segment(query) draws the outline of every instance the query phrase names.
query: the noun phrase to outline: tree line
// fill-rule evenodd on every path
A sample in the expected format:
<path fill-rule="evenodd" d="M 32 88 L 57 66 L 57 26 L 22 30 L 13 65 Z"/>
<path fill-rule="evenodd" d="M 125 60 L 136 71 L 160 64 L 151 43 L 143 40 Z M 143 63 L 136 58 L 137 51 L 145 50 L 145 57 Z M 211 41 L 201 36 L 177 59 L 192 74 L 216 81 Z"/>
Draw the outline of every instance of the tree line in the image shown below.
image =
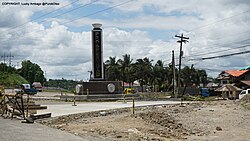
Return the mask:
<path fill-rule="evenodd" d="M 164 64 L 162 60 L 158 60 L 154 65 L 152 60 L 147 57 L 140 59 L 136 59 L 135 61 L 131 58 L 129 54 L 122 55 L 122 59 L 116 59 L 116 57 L 109 57 L 109 59 L 105 61 L 104 65 L 105 71 L 105 79 L 108 81 L 121 81 L 129 83 L 131 85 L 136 81 L 140 82 L 141 87 L 144 85 L 149 86 L 153 86 L 153 88 L 158 88 L 154 91 L 169 91 L 173 89 L 173 68 L 172 64 Z M 76 82 L 72 80 L 60 79 L 52 80 L 51 78 L 48 82 L 44 76 L 44 72 L 38 64 L 33 63 L 29 60 L 23 60 L 22 63 L 22 67 L 18 69 L 14 68 L 15 67 L 8 66 L 4 63 L 0 63 L 0 73 L 15 73 L 20 75 L 24 78 L 31 84 L 34 82 L 41 82 L 43 85 L 53 87 L 58 87 L 66 89 L 74 89 Z M 192 66 L 185 66 L 181 71 L 180 80 L 181 80 L 180 84 L 183 88 L 183 86 L 198 86 L 201 84 L 206 85 L 207 81 L 207 74 L 205 70 L 196 69 Z M 175 82 L 177 82 L 178 76 L 178 69 L 175 69 L 176 74 L 175 78 L 176 78 Z"/>
<path fill-rule="evenodd" d="M 136 59 L 134 62 L 133 59 L 128 54 L 124 54 L 122 58 L 117 60 L 116 57 L 109 57 L 109 59 L 104 63 L 105 71 L 105 78 L 106 80 L 115 81 L 121 81 L 129 83 L 131 85 L 136 81 L 140 82 L 141 87 L 144 85 L 153 86 L 153 88 L 158 88 L 158 89 L 154 91 L 169 91 L 173 89 L 173 68 L 172 64 L 169 64 L 165 65 L 162 60 L 158 60 L 155 64 L 151 63 L 154 62 L 147 57 L 146 57 L 142 59 Z M 199 86 L 201 83 L 205 85 L 207 82 L 207 74 L 205 70 L 196 69 L 193 67 L 186 66 L 181 70 L 180 81 L 181 79 L 180 85 L 183 86 Z M 178 75 L 178 69 L 175 69 L 176 74 L 175 78 L 177 83 Z"/>
<path fill-rule="evenodd" d="M 14 68 L 16 67 L 8 66 L 7 64 L 3 63 L 0 64 L 0 72 L 6 74 L 18 74 L 28 81 L 31 85 L 34 82 L 41 82 L 42 84 L 47 81 L 46 80 L 44 76 L 44 73 L 40 66 L 37 64 L 33 63 L 29 60 L 25 60 L 21 62 L 22 66 L 22 67 L 18 69 Z"/>

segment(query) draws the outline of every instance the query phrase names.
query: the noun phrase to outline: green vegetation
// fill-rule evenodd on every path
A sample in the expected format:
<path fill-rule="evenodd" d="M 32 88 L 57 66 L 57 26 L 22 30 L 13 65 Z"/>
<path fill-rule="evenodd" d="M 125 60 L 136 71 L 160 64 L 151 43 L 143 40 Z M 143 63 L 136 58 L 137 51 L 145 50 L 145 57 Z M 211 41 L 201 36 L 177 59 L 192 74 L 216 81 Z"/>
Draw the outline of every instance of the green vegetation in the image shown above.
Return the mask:
<path fill-rule="evenodd" d="M 71 91 L 75 90 L 75 86 L 79 83 L 81 83 L 76 81 L 71 80 L 67 80 L 63 78 L 61 79 L 56 79 L 52 80 L 54 79 L 49 79 L 49 81 L 45 82 L 44 86 L 52 88 L 54 88 L 54 90 L 57 89 L 69 91 L 71 92 Z"/>
<path fill-rule="evenodd" d="M 44 77 L 43 72 L 40 67 L 40 66 L 28 60 L 26 60 L 22 62 L 22 67 L 19 69 L 13 68 L 15 67 L 8 66 L 4 63 L 1 63 L 0 66 L 0 83 L 6 87 L 14 87 L 24 83 L 28 83 L 32 84 L 34 82 L 40 82 L 43 84 L 46 80 Z"/>
<path fill-rule="evenodd" d="M 41 82 L 42 85 L 47 87 L 51 87 L 53 89 L 46 89 L 49 91 L 53 91 L 57 90 L 61 91 L 70 92 L 74 90 L 76 85 L 78 82 L 72 80 L 60 79 L 56 79 L 54 80 L 50 79 L 47 82 L 44 76 L 44 73 L 39 65 L 31 62 L 30 60 L 25 60 L 23 61 L 22 62 L 22 66 L 20 69 L 16 69 L 13 67 L 5 65 L 7 64 L 1 63 L 0 66 L 0 84 L 4 85 L 6 87 L 15 87 L 25 83 L 31 84 L 34 82 Z"/>
<path fill-rule="evenodd" d="M 116 57 L 109 57 L 109 58 L 105 63 L 105 79 L 108 80 L 113 81 L 118 80 L 129 83 L 131 86 L 134 81 L 138 81 L 142 88 L 144 84 L 145 85 L 149 86 L 153 86 L 153 90 L 151 91 L 157 92 L 164 91 L 168 91 L 172 90 L 173 78 L 173 69 L 174 71 L 172 64 L 165 65 L 162 60 L 158 60 L 155 64 L 151 63 L 154 61 L 146 57 L 142 59 L 136 59 L 136 61 L 133 61 L 130 56 L 131 55 L 125 54 L 122 59 L 120 59 L 116 60 Z M 207 82 L 207 75 L 205 70 L 203 70 L 195 69 L 193 66 L 189 67 L 187 66 L 182 69 L 181 74 L 181 83 L 180 83 L 183 88 L 184 85 L 189 86 L 195 86 L 193 85 L 199 86 L 202 82 L 205 86 Z M 178 76 L 177 77 L 178 72 L 178 69 L 175 69 L 176 79 L 175 81 L 177 82 Z"/>
<path fill-rule="evenodd" d="M 26 80 L 21 76 L 17 74 L 12 74 L 0 72 L 0 84 L 4 85 L 6 87 L 11 87 L 18 86 L 25 83 L 28 83 L 28 81 Z"/>
<path fill-rule="evenodd" d="M 41 82 L 41 84 L 45 84 L 43 83 L 47 81 L 46 80 L 44 76 L 44 73 L 40 67 L 40 66 L 34 63 L 33 63 L 29 60 L 24 60 L 26 61 L 22 61 L 22 65 L 21 69 L 17 70 L 20 75 L 23 76 L 31 85 L 34 82 Z"/>

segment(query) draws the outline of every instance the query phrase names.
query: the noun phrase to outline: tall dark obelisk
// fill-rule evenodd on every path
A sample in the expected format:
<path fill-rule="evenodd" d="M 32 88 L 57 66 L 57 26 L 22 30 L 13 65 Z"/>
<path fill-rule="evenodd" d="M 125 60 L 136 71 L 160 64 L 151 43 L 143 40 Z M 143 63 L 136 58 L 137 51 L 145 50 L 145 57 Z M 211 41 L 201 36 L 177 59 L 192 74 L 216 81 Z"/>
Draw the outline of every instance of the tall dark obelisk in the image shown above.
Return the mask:
<path fill-rule="evenodd" d="M 104 75 L 103 58 L 103 49 L 102 34 L 102 30 L 101 28 L 102 24 L 96 23 L 95 23 L 91 25 L 95 28 L 92 29 L 92 70 L 93 76 L 92 80 L 96 81 L 100 81 L 104 80 Z"/>
<path fill-rule="evenodd" d="M 103 54 L 103 43 L 102 30 L 101 28 L 102 24 L 96 23 L 91 25 L 93 26 L 92 33 L 92 72 L 91 70 L 92 77 L 89 82 L 81 82 L 81 84 L 76 85 L 76 93 L 79 95 L 88 95 L 84 98 L 102 98 L 96 95 L 111 95 L 113 96 L 108 96 L 108 98 L 115 97 L 114 94 L 122 94 L 123 90 L 122 83 L 121 81 L 105 81 L 104 73 Z M 90 96 L 94 95 L 93 96 L 93 97 Z"/>

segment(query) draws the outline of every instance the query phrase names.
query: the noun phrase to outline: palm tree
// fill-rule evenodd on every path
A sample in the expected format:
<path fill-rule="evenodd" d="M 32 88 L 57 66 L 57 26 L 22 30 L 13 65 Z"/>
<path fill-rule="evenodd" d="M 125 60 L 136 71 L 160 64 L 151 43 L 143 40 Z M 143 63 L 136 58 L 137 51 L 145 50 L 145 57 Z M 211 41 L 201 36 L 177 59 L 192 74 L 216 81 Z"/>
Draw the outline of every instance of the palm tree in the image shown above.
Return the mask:
<path fill-rule="evenodd" d="M 114 81 L 122 79 L 121 78 L 121 73 L 120 73 L 118 61 L 116 61 L 116 57 L 109 57 L 109 61 L 108 59 L 105 63 L 105 76 L 106 80 Z"/>
<path fill-rule="evenodd" d="M 204 87 L 207 83 L 207 74 L 205 70 L 197 70 L 198 75 L 199 77 L 200 83 L 204 84 L 203 85 Z"/>
<path fill-rule="evenodd" d="M 202 82 L 204 86 L 205 85 L 207 81 L 207 75 L 205 70 L 201 70 L 193 68 L 193 65 L 191 68 L 187 66 L 186 66 L 182 69 L 181 74 L 182 72 L 181 76 L 183 81 L 181 82 L 184 84 L 188 86 L 193 86 L 191 85 L 200 86 L 200 85 Z"/>
<path fill-rule="evenodd" d="M 128 83 L 132 80 L 130 80 L 132 73 L 132 61 L 133 61 L 130 57 L 130 55 L 126 54 L 124 56 L 123 54 L 123 59 L 119 59 L 118 62 L 118 63 L 120 67 L 121 73 L 121 77 L 122 75 L 121 79 L 123 82 L 123 88 L 124 86 L 124 82 L 128 82 Z"/>
<path fill-rule="evenodd" d="M 154 88 L 155 88 L 157 84 L 159 86 L 159 90 L 162 90 L 163 88 L 163 83 L 167 81 L 168 72 L 166 67 L 165 69 L 164 66 L 164 65 L 162 61 L 160 60 L 158 60 L 153 68 L 153 75 L 154 73 L 153 77 L 154 81 L 153 79 Z"/>
<path fill-rule="evenodd" d="M 143 85 L 149 85 L 153 78 L 153 74 L 152 63 L 153 60 L 148 60 L 150 59 L 146 57 L 143 59 L 137 59 L 135 64 L 135 68 L 136 72 L 135 73 L 137 77 L 137 79 L 139 82 L 143 90 Z"/>

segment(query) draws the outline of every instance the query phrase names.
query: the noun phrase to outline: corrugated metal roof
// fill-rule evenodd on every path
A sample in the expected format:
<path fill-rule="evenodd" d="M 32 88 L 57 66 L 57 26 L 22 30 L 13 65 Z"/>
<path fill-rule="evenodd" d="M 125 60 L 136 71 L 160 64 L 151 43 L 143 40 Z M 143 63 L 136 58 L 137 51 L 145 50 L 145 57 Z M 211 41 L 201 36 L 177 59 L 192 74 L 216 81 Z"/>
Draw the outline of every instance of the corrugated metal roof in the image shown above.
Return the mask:
<path fill-rule="evenodd" d="M 243 83 L 249 86 L 250 86 L 250 81 L 240 81 Z"/>
<path fill-rule="evenodd" d="M 250 70 L 226 70 L 225 72 L 235 77 L 236 77 L 240 76 Z"/>
<path fill-rule="evenodd" d="M 250 66 L 246 66 L 246 67 L 241 68 L 238 70 L 245 70 L 250 69 Z"/>
<path fill-rule="evenodd" d="M 239 91 L 243 90 L 231 84 L 226 84 L 228 85 L 224 85 L 221 87 L 216 89 L 215 91 L 222 91 L 220 92 L 227 91 Z"/>

